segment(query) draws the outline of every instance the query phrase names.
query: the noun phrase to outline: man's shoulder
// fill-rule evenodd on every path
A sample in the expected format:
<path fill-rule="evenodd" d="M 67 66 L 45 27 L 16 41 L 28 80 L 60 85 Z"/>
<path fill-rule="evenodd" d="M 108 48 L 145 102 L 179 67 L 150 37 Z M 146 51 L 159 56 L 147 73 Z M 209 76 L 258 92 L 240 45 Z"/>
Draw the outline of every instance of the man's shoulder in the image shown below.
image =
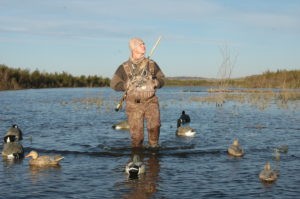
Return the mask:
<path fill-rule="evenodd" d="M 131 60 L 127 60 L 125 61 L 121 64 L 122 66 L 127 65 L 129 65 L 130 61 Z"/>

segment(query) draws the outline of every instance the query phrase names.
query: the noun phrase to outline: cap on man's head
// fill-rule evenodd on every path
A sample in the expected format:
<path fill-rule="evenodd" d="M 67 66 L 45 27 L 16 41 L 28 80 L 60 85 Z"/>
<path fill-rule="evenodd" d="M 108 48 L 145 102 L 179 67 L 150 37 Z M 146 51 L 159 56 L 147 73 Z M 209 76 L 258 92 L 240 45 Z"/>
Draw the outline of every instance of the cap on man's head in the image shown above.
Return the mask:
<path fill-rule="evenodd" d="M 133 50 L 138 46 L 143 43 L 145 42 L 141 39 L 136 37 L 131 39 L 130 38 L 129 45 L 130 50 Z"/>

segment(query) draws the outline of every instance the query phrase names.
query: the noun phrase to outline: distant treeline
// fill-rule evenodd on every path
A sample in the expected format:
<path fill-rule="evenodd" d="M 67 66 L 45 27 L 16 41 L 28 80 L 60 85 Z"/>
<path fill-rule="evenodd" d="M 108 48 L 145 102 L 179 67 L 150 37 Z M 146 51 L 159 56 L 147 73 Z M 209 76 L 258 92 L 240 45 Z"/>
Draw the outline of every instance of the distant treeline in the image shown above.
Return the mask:
<path fill-rule="evenodd" d="M 70 87 L 103 87 L 108 86 L 110 82 L 110 78 L 104 78 L 96 76 L 86 76 L 82 75 L 78 77 L 75 77 L 65 72 L 59 73 L 53 73 L 41 72 L 37 70 L 30 72 L 30 70 L 17 68 L 11 68 L 4 65 L 0 65 L 0 90 L 28 89 L 29 88 L 47 88 Z"/>
<path fill-rule="evenodd" d="M 300 70 L 278 70 L 275 72 L 267 71 L 260 75 L 256 75 L 240 78 L 233 78 L 211 79 L 203 79 L 195 80 L 182 79 L 170 78 L 166 80 L 166 85 L 175 86 L 211 86 L 223 88 L 232 87 L 255 88 L 289 88 L 291 89 L 296 88 L 300 88 Z"/>
<path fill-rule="evenodd" d="M 59 73 L 53 73 L 41 72 L 37 70 L 30 72 L 30 70 L 17 68 L 11 68 L 0 64 L 0 90 L 28 89 L 29 88 L 47 88 L 70 87 L 105 87 L 110 85 L 110 78 L 104 78 L 100 76 L 86 76 L 82 75 L 78 77 L 76 75 L 75 77 L 65 72 Z M 275 72 L 267 71 L 262 74 L 250 76 L 242 78 L 233 78 L 211 79 L 207 79 L 203 78 L 199 79 L 179 78 L 166 78 L 166 86 L 210 86 L 222 88 L 233 87 L 256 88 L 300 88 L 300 70 L 278 70 Z"/>
<path fill-rule="evenodd" d="M 289 88 L 291 89 L 296 88 L 300 88 L 300 70 L 278 70 L 275 72 L 267 71 L 260 75 L 255 75 L 239 79 L 240 80 L 234 80 L 233 83 L 235 85 L 240 85 L 241 87 L 256 88 Z"/>

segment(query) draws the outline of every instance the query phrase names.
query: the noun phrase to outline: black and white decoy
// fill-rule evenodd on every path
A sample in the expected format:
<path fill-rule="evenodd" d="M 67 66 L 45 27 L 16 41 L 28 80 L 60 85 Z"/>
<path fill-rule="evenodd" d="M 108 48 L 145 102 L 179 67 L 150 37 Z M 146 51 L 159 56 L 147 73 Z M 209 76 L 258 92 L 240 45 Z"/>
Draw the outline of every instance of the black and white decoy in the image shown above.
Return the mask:
<path fill-rule="evenodd" d="M 145 164 L 140 160 L 140 156 L 136 154 L 133 157 L 132 161 L 127 164 L 125 168 L 126 173 L 129 174 L 129 179 L 136 179 L 140 176 L 138 175 L 145 173 Z"/>
<path fill-rule="evenodd" d="M 190 123 L 191 120 L 189 115 L 184 112 L 186 111 L 182 111 L 182 113 L 178 120 L 177 121 L 177 127 L 181 126 L 179 125 L 181 124 L 182 125 L 189 123 Z M 180 124 L 179 123 L 180 121 Z"/>
<path fill-rule="evenodd" d="M 14 140 L 16 140 L 16 136 L 14 135 L 8 135 L 4 137 L 4 142 L 3 146 L 2 155 L 5 159 L 20 159 L 24 157 L 24 150 L 22 144 L 17 141 Z"/>
<path fill-rule="evenodd" d="M 15 137 L 15 141 L 19 141 L 23 139 L 22 131 L 21 130 L 17 124 L 13 124 L 8 130 L 6 134 L 4 135 L 6 136 L 10 135 L 14 135 Z"/>

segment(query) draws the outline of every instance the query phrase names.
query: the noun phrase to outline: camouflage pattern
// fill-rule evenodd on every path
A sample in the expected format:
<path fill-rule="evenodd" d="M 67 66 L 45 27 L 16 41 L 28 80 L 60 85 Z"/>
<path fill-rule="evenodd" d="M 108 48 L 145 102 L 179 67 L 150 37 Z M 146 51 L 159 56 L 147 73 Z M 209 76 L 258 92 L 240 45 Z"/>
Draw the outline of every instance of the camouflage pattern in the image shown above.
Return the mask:
<path fill-rule="evenodd" d="M 130 131 L 132 142 L 132 147 L 141 147 L 143 143 L 144 139 L 144 119 L 146 122 L 148 133 L 148 141 L 150 146 L 156 146 L 158 145 L 160 130 L 160 114 L 158 98 L 155 94 L 156 89 L 161 88 L 164 84 L 164 75 L 157 64 L 152 60 L 145 58 L 141 63 L 137 64 L 133 64 L 130 59 L 122 64 L 117 70 L 113 77 L 111 81 L 111 88 L 117 91 L 125 91 L 125 89 L 127 93 L 126 102 L 126 113 L 128 118 L 128 122 L 130 127 Z"/>

